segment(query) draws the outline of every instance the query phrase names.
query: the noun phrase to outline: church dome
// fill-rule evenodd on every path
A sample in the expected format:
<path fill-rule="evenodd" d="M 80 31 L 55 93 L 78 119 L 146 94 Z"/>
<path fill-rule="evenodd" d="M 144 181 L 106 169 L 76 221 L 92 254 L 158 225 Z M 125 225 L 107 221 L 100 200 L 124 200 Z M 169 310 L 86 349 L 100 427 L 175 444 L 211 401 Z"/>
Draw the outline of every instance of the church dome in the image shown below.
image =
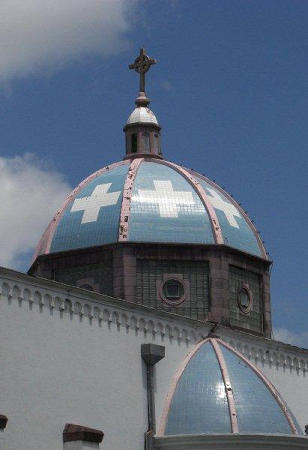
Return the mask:
<path fill-rule="evenodd" d="M 212 244 L 225 245 L 265 259 L 267 255 L 257 232 L 249 218 L 231 196 L 215 183 L 198 173 L 167 161 L 154 158 L 137 157 L 133 159 L 127 159 L 103 168 L 91 175 L 75 188 L 65 201 L 62 207 L 56 214 L 39 242 L 35 255 L 47 254 L 122 242 L 197 244 Z"/>
<path fill-rule="evenodd" d="M 276 389 L 265 377 L 260 370 L 230 346 L 220 339 L 210 338 L 198 344 L 194 350 L 186 359 L 176 375 L 167 399 L 160 428 L 159 435 L 189 435 L 234 433 L 249 434 L 302 434 L 301 430 L 294 417 Z"/>
<path fill-rule="evenodd" d="M 140 49 L 140 54 L 129 68 L 136 70 L 140 75 L 140 90 L 135 101 L 136 106 L 124 126 L 126 153 L 124 160 L 110 165 L 99 170 L 87 178 L 73 190 L 53 219 L 39 242 L 34 258 L 41 255 L 125 242 L 176 244 L 225 245 L 264 259 L 269 259 L 261 240 L 252 222 L 231 196 L 215 183 L 199 173 L 163 159 L 160 142 L 160 126 L 154 114 L 148 107 L 150 100 L 146 95 L 144 75 L 155 60 L 146 55 L 144 49 Z"/>

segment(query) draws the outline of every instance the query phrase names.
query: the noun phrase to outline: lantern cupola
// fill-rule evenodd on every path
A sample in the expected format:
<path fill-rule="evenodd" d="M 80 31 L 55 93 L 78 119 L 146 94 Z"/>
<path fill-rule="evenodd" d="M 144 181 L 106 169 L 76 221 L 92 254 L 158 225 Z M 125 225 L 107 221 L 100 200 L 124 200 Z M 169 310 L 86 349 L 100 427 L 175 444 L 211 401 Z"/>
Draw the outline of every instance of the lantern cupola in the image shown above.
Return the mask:
<path fill-rule="evenodd" d="M 123 130 L 126 138 L 126 154 L 124 159 L 130 159 L 138 157 L 151 157 L 162 158 L 160 139 L 160 132 L 161 128 L 154 113 L 149 108 L 150 99 L 147 96 L 145 90 L 145 73 L 150 69 L 151 65 L 156 63 L 156 60 L 147 56 L 144 49 L 142 48 L 139 55 L 135 60 L 133 64 L 129 65 L 129 69 L 133 69 L 140 75 L 140 83 L 138 96 L 135 101 L 136 107 L 130 115 Z"/>

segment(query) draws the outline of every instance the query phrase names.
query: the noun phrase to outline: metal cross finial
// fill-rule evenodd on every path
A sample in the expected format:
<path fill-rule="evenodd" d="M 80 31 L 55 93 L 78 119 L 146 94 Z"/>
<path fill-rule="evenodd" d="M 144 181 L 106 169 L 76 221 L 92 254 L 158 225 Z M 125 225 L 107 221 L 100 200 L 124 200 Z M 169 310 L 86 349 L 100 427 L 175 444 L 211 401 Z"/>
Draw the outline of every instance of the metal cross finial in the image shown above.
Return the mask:
<path fill-rule="evenodd" d="M 149 69 L 152 64 L 156 64 L 157 62 L 155 59 L 151 58 L 145 53 L 145 49 L 141 47 L 139 56 L 135 59 L 134 63 L 129 65 L 129 69 L 134 69 L 140 76 L 140 92 L 145 92 L 145 74 Z"/>

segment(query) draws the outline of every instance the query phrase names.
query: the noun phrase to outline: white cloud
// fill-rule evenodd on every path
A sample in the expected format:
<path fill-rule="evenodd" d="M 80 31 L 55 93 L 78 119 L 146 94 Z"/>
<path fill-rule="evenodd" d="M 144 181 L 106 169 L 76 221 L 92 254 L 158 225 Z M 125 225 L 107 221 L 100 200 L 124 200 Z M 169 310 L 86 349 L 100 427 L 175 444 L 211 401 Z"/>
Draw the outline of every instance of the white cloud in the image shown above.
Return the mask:
<path fill-rule="evenodd" d="M 300 347 L 308 348 L 308 331 L 300 332 L 299 333 L 287 330 L 288 329 L 280 328 L 275 328 L 273 331 L 273 336 L 275 340 L 281 341 L 286 343 L 292 345 Z"/>
<path fill-rule="evenodd" d="M 130 20 L 133 16 L 134 7 L 139 0 L 0 0 L 0 78 L 6 80 L 16 77 L 23 76 L 46 67 L 54 69 L 73 59 L 78 59 L 87 54 L 95 52 L 106 56 L 122 50 L 127 45 L 126 34 L 130 27 Z"/>
<path fill-rule="evenodd" d="M 18 269 L 24 262 L 23 258 L 26 253 L 33 251 L 47 225 L 71 189 L 61 174 L 46 167 L 31 154 L 27 154 L 22 157 L 8 158 L 0 157 L 0 177 L 1 181 L 0 198 L 0 249 L 0 265 Z"/>

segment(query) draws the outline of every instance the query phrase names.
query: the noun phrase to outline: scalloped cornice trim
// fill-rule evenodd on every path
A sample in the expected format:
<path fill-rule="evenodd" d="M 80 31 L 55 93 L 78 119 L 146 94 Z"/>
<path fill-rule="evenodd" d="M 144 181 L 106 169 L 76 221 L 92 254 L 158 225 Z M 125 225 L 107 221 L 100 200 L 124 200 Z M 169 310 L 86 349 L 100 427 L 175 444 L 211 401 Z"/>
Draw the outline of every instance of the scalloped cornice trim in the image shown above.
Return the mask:
<path fill-rule="evenodd" d="M 7 299 L 9 303 L 14 302 L 25 303 L 29 304 L 29 313 L 35 305 L 41 310 L 58 311 L 59 315 L 53 315 L 54 319 L 70 313 L 71 319 L 88 320 L 90 325 L 96 323 L 100 326 L 116 327 L 126 332 L 131 329 L 137 334 L 151 335 L 154 340 L 159 338 L 163 341 L 167 339 L 193 345 L 206 338 L 210 331 L 213 323 L 203 323 L 146 307 L 103 295 L 86 291 L 82 289 L 43 279 L 36 278 L 8 269 L 0 269 L 0 288 L 1 300 Z M 259 366 L 266 365 L 284 370 L 293 370 L 304 375 L 308 372 L 308 350 L 295 347 L 276 341 L 233 330 L 227 327 L 218 326 L 215 333 L 250 360 Z"/>

